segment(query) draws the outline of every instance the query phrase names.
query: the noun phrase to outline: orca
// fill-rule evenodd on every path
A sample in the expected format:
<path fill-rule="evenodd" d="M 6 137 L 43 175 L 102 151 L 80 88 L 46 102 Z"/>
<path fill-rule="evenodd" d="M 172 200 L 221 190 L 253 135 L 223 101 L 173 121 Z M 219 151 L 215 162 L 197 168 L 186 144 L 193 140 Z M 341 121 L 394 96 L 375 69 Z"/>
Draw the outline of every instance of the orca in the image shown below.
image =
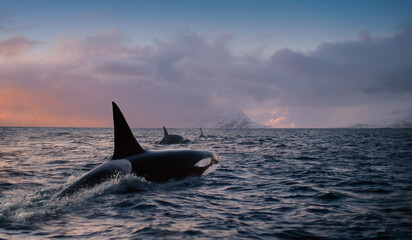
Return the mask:
<path fill-rule="evenodd" d="M 199 137 L 202 138 L 206 138 L 208 137 L 204 135 L 201 127 L 200 130 L 201 133 Z"/>
<path fill-rule="evenodd" d="M 113 110 L 114 132 L 114 152 L 111 160 L 91 170 L 61 192 L 58 196 L 63 197 L 74 193 L 81 189 L 92 187 L 102 182 L 114 177 L 130 173 L 143 178 L 150 182 L 163 183 L 173 180 L 181 180 L 190 176 L 199 176 L 204 175 L 215 169 L 221 160 L 213 153 L 208 151 L 184 150 L 148 151 L 143 149 L 134 136 L 122 113 L 116 104 L 112 101 Z"/>
<path fill-rule="evenodd" d="M 164 132 L 164 136 L 162 140 L 158 142 L 160 143 L 158 144 L 173 144 L 186 143 L 189 141 L 183 137 L 179 135 L 172 135 L 168 134 L 168 133 L 167 129 L 163 126 Z"/>

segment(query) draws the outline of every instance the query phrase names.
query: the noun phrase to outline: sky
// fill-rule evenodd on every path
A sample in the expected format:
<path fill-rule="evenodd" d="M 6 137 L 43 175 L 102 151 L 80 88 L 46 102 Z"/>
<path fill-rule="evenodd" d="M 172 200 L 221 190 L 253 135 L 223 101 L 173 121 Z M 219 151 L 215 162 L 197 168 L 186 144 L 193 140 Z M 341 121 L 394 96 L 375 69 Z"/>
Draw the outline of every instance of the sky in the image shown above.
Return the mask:
<path fill-rule="evenodd" d="M 220 112 L 243 111 L 254 121 L 269 127 L 280 128 L 318 128 L 364 126 L 412 126 L 412 0 L 384 1 L 380 0 L 346 1 L 269 1 L 261 0 L 159 1 L 38 1 L 0 0 L 0 126 L 101 127 L 112 127 L 111 101 L 116 101 L 132 127 L 188 127 Z"/>

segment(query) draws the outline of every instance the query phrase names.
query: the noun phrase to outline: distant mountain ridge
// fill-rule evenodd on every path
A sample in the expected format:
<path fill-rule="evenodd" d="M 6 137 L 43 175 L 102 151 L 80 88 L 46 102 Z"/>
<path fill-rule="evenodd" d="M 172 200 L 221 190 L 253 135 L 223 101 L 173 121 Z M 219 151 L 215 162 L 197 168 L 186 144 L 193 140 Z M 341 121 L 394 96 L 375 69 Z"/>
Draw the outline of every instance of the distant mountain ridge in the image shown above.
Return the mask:
<path fill-rule="evenodd" d="M 369 124 L 365 123 L 364 124 L 362 123 L 349 126 L 349 128 L 412 128 L 412 115 L 405 117 L 396 119 L 396 120 L 378 124 L 376 123 Z"/>

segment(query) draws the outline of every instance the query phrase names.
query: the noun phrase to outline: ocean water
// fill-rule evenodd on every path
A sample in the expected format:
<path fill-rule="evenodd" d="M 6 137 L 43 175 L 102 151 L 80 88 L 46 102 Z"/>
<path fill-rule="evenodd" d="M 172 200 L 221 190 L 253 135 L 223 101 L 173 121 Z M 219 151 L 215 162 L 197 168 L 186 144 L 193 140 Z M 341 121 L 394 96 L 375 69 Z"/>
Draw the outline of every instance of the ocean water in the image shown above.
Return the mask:
<path fill-rule="evenodd" d="M 65 128 L 0 128 L 0 239 L 224 239 L 412 239 L 412 129 L 259 129 L 237 130 L 204 129 L 204 133 L 210 137 L 199 139 L 199 129 L 169 129 L 170 134 L 179 134 L 191 139 L 190 143 L 167 146 L 156 144 L 162 137 L 163 129 L 133 129 L 133 133 L 144 148 L 148 150 L 179 149 L 204 149 L 216 153 L 221 161 L 219 167 L 209 175 L 161 184 L 153 184 L 133 175 L 118 177 L 69 197 L 55 198 L 57 194 L 84 173 L 109 160 L 113 151 L 113 129 Z"/>

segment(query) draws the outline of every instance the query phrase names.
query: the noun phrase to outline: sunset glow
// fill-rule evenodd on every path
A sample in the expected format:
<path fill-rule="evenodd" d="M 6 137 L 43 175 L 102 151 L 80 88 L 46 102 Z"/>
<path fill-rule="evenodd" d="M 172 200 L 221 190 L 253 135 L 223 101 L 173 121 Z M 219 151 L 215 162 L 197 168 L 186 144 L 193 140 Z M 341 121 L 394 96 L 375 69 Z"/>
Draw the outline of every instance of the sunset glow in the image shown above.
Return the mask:
<path fill-rule="evenodd" d="M 149 3 L 136 3 L 132 1 L 120 1 L 117 7 L 103 1 L 98 7 L 95 1 L 82 5 L 74 3 L 72 7 L 62 8 L 53 1 L 42 1 L 37 4 L 17 1 L 3 1 L 0 7 L 0 126 L 111 127 L 110 101 L 116 101 L 128 111 L 131 127 L 197 127 L 212 115 L 230 108 L 245 112 L 254 121 L 269 127 L 345 127 L 358 125 L 391 126 L 402 123 L 412 124 L 412 37 L 410 1 L 352 1 L 335 4 L 323 1 L 299 2 L 298 7 L 285 1 L 258 2 L 254 1 L 209 1 L 198 3 L 184 1 Z M 172 13 L 178 9 L 180 14 Z"/>

